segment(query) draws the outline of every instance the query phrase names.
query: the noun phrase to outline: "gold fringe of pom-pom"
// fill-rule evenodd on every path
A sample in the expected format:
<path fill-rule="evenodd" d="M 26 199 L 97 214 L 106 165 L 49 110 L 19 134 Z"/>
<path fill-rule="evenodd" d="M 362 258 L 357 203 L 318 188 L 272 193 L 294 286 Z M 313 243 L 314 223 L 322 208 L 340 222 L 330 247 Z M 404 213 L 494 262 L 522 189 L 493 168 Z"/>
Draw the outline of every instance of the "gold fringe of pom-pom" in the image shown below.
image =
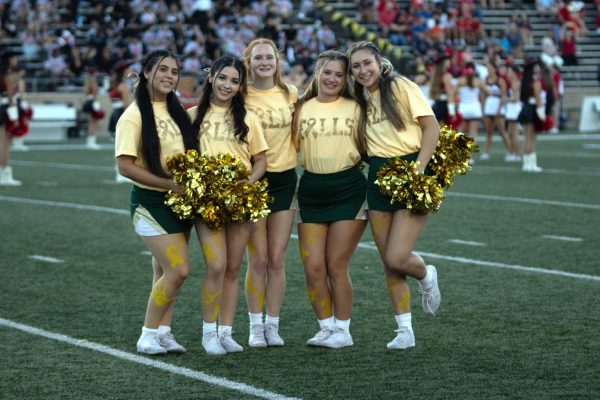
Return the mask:
<path fill-rule="evenodd" d="M 407 208 L 415 213 L 422 214 L 432 213 L 438 211 L 445 197 L 444 192 L 452 186 L 454 177 L 457 173 L 463 175 L 472 168 L 469 162 L 472 152 L 478 151 L 478 145 L 470 138 L 446 125 L 441 125 L 438 144 L 430 162 L 429 167 L 434 174 L 430 177 L 417 171 L 418 161 L 409 162 L 399 157 L 395 157 L 378 170 L 375 182 L 382 194 L 390 197 L 390 203 L 399 202 L 406 204 Z"/>
<path fill-rule="evenodd" d="M 220 154 L 216 156 L 199 155 L 196 150 L 189 150 L 185 153 L 177 155 L 168 159 L 167 165 L 172 174 L 175 183 L 185 189 L 181 195 L 171 191 L 167 193 L 165 202 L 180 219 L 192 219 L 199 217 L 210 229 L 218 229 L 230 223 L 255 221 L 270 214 L 267 203 L 273 201 L 267 192 L 268 183 L 265 179 L 252 184 L 242 181 L 249 176 L 249 172 L 240 160 L 229 154 Z"/>

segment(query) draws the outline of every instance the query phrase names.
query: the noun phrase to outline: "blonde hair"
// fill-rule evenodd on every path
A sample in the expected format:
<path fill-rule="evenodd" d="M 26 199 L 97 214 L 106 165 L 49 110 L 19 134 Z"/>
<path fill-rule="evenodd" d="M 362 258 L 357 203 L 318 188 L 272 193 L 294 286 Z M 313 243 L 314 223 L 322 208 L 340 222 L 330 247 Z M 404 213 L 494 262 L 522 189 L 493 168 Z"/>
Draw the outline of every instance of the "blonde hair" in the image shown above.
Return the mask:
<path fill-rule="evenodd" d="M 276 45 L 272 40 L 265 38 L 258 38 L 253 40 L 252 40 L 244 50 L 242 56 L 247 71 L 247 75 L 248 81 L 251 81 L 251 62 L 252 52 L 253 48 L 259 45 L 268 45 L 272 47 L 275 56 L 276 66 L 274 77 L 274 83 L 285 92 L 287 97 L 289 98 L 290 94 L 289 88 L 283 81 L 281 74 L 281 70 L 280 66 L 281 60 L 281 56 L 279 51 Z"/>

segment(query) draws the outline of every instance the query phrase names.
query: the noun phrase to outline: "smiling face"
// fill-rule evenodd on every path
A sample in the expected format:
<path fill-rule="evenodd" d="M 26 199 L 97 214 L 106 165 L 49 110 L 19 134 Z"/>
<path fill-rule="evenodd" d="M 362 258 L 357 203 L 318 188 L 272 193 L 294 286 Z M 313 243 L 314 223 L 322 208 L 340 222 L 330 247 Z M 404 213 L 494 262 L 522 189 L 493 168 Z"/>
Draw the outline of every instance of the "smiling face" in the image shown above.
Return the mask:
<path fill-rule="evenodd" d="M 379 87 L 379 80 L 381 65 L 373 53 L 367 49 L 361 49 L 356 51 L 351 55 L 350 59 L 351 73 L 358 83 L 367 88 L 368 90 L 373 91 Z"/>
<path fill-rule="evenodd" d="M 335 100 L 338 98 L 344 87 L 346 78 L 346 65 L 342 62 L 337 60 L 333 60 L 325 63 L 318 73 L 317 82 L 318 80 L 318 93 L 317 97 L 319 101 L 326 102 L 330 102 Z"/>
<path fill-rule="evenodd" d="M 176 88 L 179 77 L 179 69 L 176 60 L 170 57 L 166 57 L 161 60 L 149 71 L 144 71 L 144 75 L 148 81 L 149 91 L 152 95 L 152 99 L 155 101 L 165 101 L 168 94 Z"/>
<path fill-rule="evenodd" d="M 213 91 L 211 102 L 217 106 L 226 108 L 230 105 L 233 98 L 238 92 L 240 90 L 241 80 L 240 74 L 238 70 L 231 66 L 226 66 L 213 76 L 209 76 L 209 81 L 212 85 Z"/>
<path fill-rule="evenodd" d="M 258 44 L 252 48 L 250 59 L 250 71 L 253 80 L 260 80 L 273 79 L 277 69 L 277 59 L 275 51 L 271 45 L 267 44 Z"/>

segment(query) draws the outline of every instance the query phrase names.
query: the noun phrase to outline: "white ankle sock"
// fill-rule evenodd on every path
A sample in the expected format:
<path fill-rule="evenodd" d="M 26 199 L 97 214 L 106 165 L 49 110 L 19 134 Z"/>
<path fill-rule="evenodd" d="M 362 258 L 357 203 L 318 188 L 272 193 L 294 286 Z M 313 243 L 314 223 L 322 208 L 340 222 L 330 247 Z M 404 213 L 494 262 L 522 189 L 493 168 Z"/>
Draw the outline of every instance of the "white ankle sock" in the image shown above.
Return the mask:
<path fill-rule="evenodd" d="M 431 273 L 430 275 L 429 270 L 426 265 L 426 275 L 423 279 L 419 280 L 418 281 L 422 289 L 430 289 L 432 286 L 433 282 L 431 278 Z"/>
<path fill-rule="evenodd" d="M 270 316 L 267 314 L 265 322 L 266 324 L 270 324 L 278 326 L 279 324 L 279 316 L 275 317 Z"/>
<path fill-rule="evenodd" d="M 336 328 L 339 328 L 345 331 L 345 332 L 349 332 L 350 321 L 351 321 L 350 319 L 346 320 L 341 320 L 337 319 L 336 318 L 335 323 Z"/>
<path fill-rule="evenodd" d="M 171 330 L 170 326 L 162 325 L 160 325 L 157 331 L 157 333 L 162 335 L 163 334 L 170 333 Z"/>
<path fill-rule="evenodd" d="M 205 334 L 218 331 L 217 330 L 217 323 L 215 322 L 210 323 L 208 322 L 203 321 L 203 334 Z"/>
<path fill-rule="evenodd" d="M 219 335 L 222 335 L 227 333 L 231 334 L 232 332 L 232 326 L 230 326 L 220 325 L 218 329 Z"/>
<path fill-rule="evenodd" d="M 412 313 L 406 313 L 404 314 L 400 314 L 395 316 L 395 318 L 397 322 L 399 328 L 406 327 L 410 331 L 412 331 L 411 314 Z"/>
<path fill-rule="evenodd" d="M 249 317 L 250 325 L 259 325 L 263 324 L 263 314 L 261 313 L 248 313 Z"/>
<path fill-rule="evenodd" d="M 154 329 L 145 327 L 142 327 L 142 333 L 141 337 L 152 336 L 156 336 L 158 332 L 158 329 Z"/>
<path fill-rule="evenodd" d="M 319 324 L 321 329 L 325 327 L 327 327 L 331 328 L 335 327 L 335 321 L 334 317 L 330 317 L 322 320 L 318 320 Z"/>

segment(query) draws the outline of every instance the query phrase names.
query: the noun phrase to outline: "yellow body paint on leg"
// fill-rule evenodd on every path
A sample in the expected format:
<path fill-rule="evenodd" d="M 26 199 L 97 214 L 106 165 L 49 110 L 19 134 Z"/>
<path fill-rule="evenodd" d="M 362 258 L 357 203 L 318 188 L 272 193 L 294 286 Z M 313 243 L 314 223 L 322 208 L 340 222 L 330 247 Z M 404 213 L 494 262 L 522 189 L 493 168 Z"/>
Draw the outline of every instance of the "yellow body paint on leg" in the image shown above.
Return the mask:
<path fill-rule="evenodd" d="M 248 246 L 248 253 L 253 255 L 254 254 L 256 253 L 256 248 L 253 242 L 254 241 L 249 241 Z"/>
<path fill-rule="evenodd" d="M 330 299 L 324 299 L 320 302 L 321 308 L 322 310 L 325 315 L 328 316 L 332 315 L 332 303 Z"/>
<path fill-rule="evenodd" d="M 302 243 L 300 243 L 300 249 L 301 261 L 304 262 L 305 258 L 310 255 L 310 251 L 309 251 L 304 247 Z"/>
<path fill-rule="evenodd" d="M 150 297 L 154 303 L 158 307 L 162 307 L 172 302 L 175 296 L 169 298 L 166 293 L 167 283 L 165 282 L 155 284 L 152 290 Z"/>
<path fill-rule="evenodd" d="M 400 284 L 401 284 L 402 280 L 401 278 L 386 278 L 386 285 L 389 293 L 390 292 L 393 290 L 394 286 L 395 287 Z"/>
<path fill-rule="evenodd" d="M 210 307 L 217 299 L 221 295 L 222 291 L 221 290 L 211 295 L 205 285 L 201 294 L 201 300 L 203 307 Z M 219 313 L 220 308 L 220 304 L 215 304 L 213 310 L 212 319 L 215 320 Z"/>
<path fill-rule="evenodd" d="M 166 256 L 170 263 L 170 267 L 174 270 L 177 266 L 181 266 L 185 265 L 185 261 L 181 258 L 180 253 L 180 248 L 176 245 L 170 245 L 166 247 L 165 252 Z"/>
<path fill-rule="evenodd" d="M 202 251 L 204 255 L 206 262 L 211 262 L 216 260 L 217 256 L 215 252 L 214 252 L 210 243 L 205 243 L 203 244 L 202 245 Z"/>
<path fill-rule="evenodd" d="M 317 296 L 318 290 L 319 289 L 310 290 L 308 287 L 307 290 L 307 294 L 310 302 L 313 303 Z"/>
<path fill-rule="evenodd" d="M 398 305 L 401 310 L 406 312 L 410 311 L 410 298 L 411 300 L 410 292 L 409 290 L 405 290 L 402 295 L 402 298 L 399 300 Z"/>

